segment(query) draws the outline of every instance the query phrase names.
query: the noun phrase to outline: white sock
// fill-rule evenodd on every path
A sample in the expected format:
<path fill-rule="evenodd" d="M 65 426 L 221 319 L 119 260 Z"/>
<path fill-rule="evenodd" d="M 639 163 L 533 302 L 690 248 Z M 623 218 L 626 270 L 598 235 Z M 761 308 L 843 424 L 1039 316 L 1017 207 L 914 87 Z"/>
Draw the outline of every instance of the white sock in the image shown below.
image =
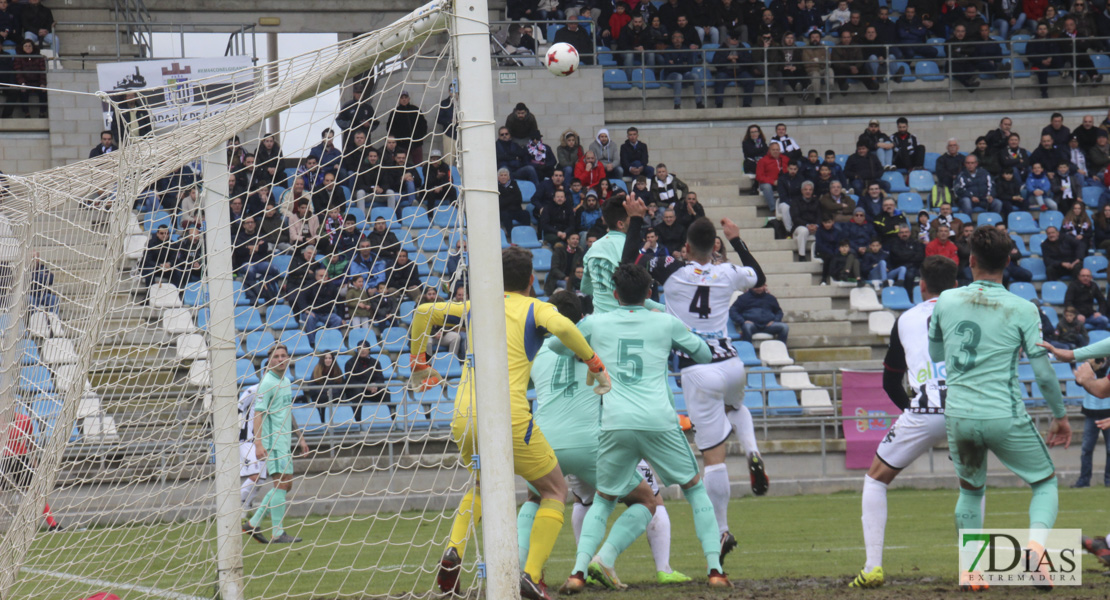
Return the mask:
<path fill-rule="evenodd" d="M 579 502 L 575 502 L 573 505 L 572 516 L 572 525 L 575 538 L 577 544 L 581 534 L 584 520 L 590 507 Z"/>
<path fill-rule="evenodd" d="M 646 536 L 652 552 L 657 571 L 668 573 L 673 571 L 669 564 L 669 557 L 671 541 L 671 525 L 668 513 L 664 505 L 658 505 L 646 531 Z"/>
<path fill-rule="evenodd" d="M 886 495 L 888 485 L 865 475 L 862 497 L 862 520 L 866 554 L 866 571 L 882 565 L 882 557 L 887 516 L 887 500 Z"/>
<path fill-rule="evenodd" d="M 730 484 L 728 472 L 725 464 L 717 464 L 704 467 L 704 481 L 705 487 L 714 509 L 720 534 L 729 531 L 727 516 L 730 497 Z"/>
<path fill-rule="evenodd" d="M 244 511 L 249 510 L 258 486 L 257 482 L 248 477 L 244 479 L 240 489 L 241 506 Z"/>
<path fill-rule="evenodd" d="M 751 414 L 749 410 L 746 406 L 741 405 L 733 410 L 726 412 L 726 416 L 733 426 L 734 430 L 740 441 L 747 455 L 760 454 L 759 450 L 754 427 L 754 422 Z"/>

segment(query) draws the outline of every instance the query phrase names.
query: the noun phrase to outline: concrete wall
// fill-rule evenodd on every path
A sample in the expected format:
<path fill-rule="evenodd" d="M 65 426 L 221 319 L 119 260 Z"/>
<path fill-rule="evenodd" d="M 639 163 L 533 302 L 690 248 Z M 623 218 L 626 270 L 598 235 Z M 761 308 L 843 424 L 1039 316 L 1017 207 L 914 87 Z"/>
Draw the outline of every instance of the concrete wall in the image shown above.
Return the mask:
<path fill-rule="evenodd" d="M 588 147 L 599 128 L 604 127 L 605 121 L 601 81 L 603 72 L 599 69 L 586 69 L 565 78 L 555 77 L 545 69 L 500 69 L 494 68 L 494 90 L 495 118 L 500 126 L 518 102 L 524 102 L 535 116 L 546 143 L 554 147 L 558 145 L 561 134 L 568 129 L 574 129 L 583 141 L 583 145 Z M 499 78 L 516 76 L 516 83 L 505 83 Z"/>
<path fill-rule="evenodd" d="M 49 95 L 50 146 L 51 166 L 62 166 L 88 157 L 88 152 L 99 142 L 100 132 L 104 130 L 101 102 L 94 96 L 54 93 Z M 64 71 L 49 73 L 49 85 L 55 88 L 85 93 L 92 93 L 98 90 L 96 71 Z"/>

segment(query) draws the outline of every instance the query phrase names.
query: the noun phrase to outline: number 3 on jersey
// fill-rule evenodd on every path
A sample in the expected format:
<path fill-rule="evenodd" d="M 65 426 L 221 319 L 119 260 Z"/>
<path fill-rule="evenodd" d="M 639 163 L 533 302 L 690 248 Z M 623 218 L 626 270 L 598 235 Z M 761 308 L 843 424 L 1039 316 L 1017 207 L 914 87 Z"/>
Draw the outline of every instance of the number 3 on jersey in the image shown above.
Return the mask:
<path fill-rule="evenodd" d="M 704 286 L 698 286 L 691 299 L 689 306 L 689 312 L 697 315 L 699 319 L 708 319 L 712 311 L 710 305 L 710 287 Z"/>
<path fill-rule="evenodd" d="M 960 354 L 952 356 L 952 362 L 955 367 L 961 371 L 966 372 L 974 368 L 977 360 L 977 349 L 980 342 L 982 333 L 981 328 L 978 324 L 972 321 L 962 321 L 955 327 L 955 333 L 960 336 L 961 340 L 959 348 Z"/>

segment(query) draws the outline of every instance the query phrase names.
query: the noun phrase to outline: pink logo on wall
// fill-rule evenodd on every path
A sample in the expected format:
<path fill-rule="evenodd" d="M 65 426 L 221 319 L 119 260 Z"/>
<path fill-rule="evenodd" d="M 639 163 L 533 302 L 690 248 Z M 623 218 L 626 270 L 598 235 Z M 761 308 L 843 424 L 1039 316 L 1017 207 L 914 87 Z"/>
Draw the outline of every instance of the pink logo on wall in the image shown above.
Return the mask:
<path fill-rule="evenodd" d="M 842 380 L 841 393 L 842 416 L 846 418 L 843 425 L 845 441 L 845 468 L 850 469 L 866 469 L 870 467 L 875 451 L 882 440 L 890 430 L 894 421 L 901 412 L 889 399 L 882 388 L 882 371 L 861 371 L 841 370 Z"/>

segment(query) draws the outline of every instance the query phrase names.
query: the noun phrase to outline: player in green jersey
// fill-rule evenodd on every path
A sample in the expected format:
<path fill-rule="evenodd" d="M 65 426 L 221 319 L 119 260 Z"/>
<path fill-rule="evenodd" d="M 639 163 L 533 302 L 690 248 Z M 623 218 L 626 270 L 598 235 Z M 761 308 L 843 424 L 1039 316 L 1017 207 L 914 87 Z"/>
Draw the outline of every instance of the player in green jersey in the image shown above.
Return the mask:
<path fill-rule="evenodd" d="M 593 296 L 593 313 L 598 314 L 610 312 L 617 309 L 619 305 L 614 295 L 613 274 L 622 261 L 622 255 L 630 220 L 623 203 L 630 198 L 622 192 L 618 192 L 606 200 L 603 210 L 603 217 L 610 231 L 592 244 L 583 259 L 583 276 L 581 287 L 582 293 Z M 649 309 L 663 311 L 665 306 L 648 298 L 644 304 Z"/>
<path fill-rule="evenodd" d="M 994 227 L 982 226 L 972 233 L 970 265 L 975 281 L 969 285 L 941 293 L 929 325 L 929 352 L 933 361 L 947 364 L 945 416 L 949 449 L 961 486 L 955 512 L 957 529 L 982 529 L 981 499 L 985 492 L 988 450 L 1032 487 L 1029 549 L 1043 557 L 1045 536 L 1055 523 L 1058 509 L 1057 481 L 1046 444 L 1025 409 L 1016 370 L 1021 350 L 1026 352 L 1054 419 L 1048 434 L 1047 446 L 1069 445 L 1071 437 L 1058 379 L 1044 348 L 1037 345 L 1041 340 L 1040 317 L 1035 306 L 1002 287 L 1002 274 L 1009 262 L 1011 241 Z M 985 588 L 975 573 L 961 573 L 961 589 Z"/>
<path fill-rule="evenodd" d="M 709 346 L 672 315 L 647 310 L 644 305 L 652 282 L 650 274 L 642 267 L 626 264 L 618 267 L 613 274 L 614 295 L 620 304 L 619 309 L 605 314 L 595 314 L 579 323 L 579 327 L 587 338 L 594 340 L 596 352 L 612 361 L 612 388 L 605 396 L 601 414 L 597 471 L 597 493 L 584 522 L 571 579 L 583 581 L 587 570 L 596 578 L 613 566 L 594 554 L 604 535 L 608 519 L 618 499 L 628 495 L 638 484 L 636 466 L 640 460 L 648 460 L 665 485 L 679 484 L 692 507 L 695 529 L 707 562 L 708 582 L 711 587 L 732 587 L 721 567 L 718 532 L 714 509 L 700 477 L 698 464 L 680 427 L 669 398 L 667 386 L 667 367 L 672 349 L 682 351 L 698 363 L 708 363 L 713 356 Z M 633 504 L 619 518 L 613 529 L 643 530 L 652 517 L 651 509 L 641 504 Z M 560 343 L 553 343 L 552 350 L 565 356 L 568 352 Z"/>

